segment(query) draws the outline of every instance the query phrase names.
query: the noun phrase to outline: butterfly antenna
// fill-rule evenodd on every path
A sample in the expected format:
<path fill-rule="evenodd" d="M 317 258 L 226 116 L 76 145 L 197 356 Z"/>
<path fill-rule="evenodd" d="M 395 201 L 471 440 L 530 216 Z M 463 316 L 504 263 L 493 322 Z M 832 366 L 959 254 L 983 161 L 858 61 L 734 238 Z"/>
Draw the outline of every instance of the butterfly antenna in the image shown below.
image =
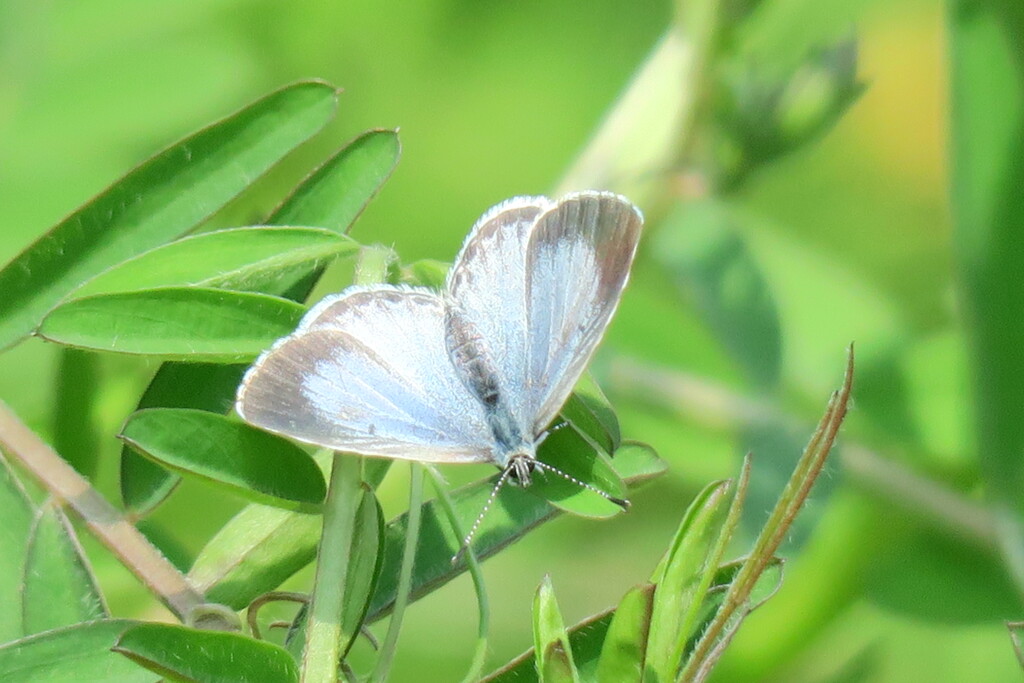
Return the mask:
<path fill-rule="evenodd" d="M 625 510 L 629 509 L 630 503 L 628 500 L 612 496 L 606 492 L 571 475 L 553 466 L 538 460 L 533 460 L 531 464 L 544 470 L 552 472 L 574 483 L 582 488 L 592 491 Z"/>
<path fill-rule="evenodd" d="M 509 466 L 503 471 L 497 480 L 486 502 L 462 542 L 458 551 L 451 559 L 451 564 L 455 565 L 466 551 L 476 534 L 483 520 L 490 508 L 493 504 L 501 488 L 513 471 L 513 467 Z"/>

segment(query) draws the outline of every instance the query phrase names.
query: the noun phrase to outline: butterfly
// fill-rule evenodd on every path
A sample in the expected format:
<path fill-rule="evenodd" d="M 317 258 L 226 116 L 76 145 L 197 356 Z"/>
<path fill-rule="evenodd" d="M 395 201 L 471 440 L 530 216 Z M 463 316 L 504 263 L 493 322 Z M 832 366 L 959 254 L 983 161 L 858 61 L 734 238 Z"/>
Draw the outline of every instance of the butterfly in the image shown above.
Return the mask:
<path fill-rule="evenodd" d="M 354 286 L 320 301 L 304 316 L 295 332 L 274 344 L 248 369 L 237 394 L 236 411 L 250 425 L 308 444 L 361 455 L 436 463 L 491 463 L 503 470 L 496 491 L 507 477 L 525 486 L 536 467 L 555 469 L 536 460 L 537 448 L 590 360 L 619 303 L 635 255 L 643 221 L 641 212 L 625 198 L 608 192 L 583 191 L 553 201 L 544 197 L 516 197 L 491 208 L 474 225 L 449 273 L 442 291 L 399 285 Z M 556 470 L 583 487 L 593 488 Z M 626 503 L 598 491 L 615 503 Z"/>

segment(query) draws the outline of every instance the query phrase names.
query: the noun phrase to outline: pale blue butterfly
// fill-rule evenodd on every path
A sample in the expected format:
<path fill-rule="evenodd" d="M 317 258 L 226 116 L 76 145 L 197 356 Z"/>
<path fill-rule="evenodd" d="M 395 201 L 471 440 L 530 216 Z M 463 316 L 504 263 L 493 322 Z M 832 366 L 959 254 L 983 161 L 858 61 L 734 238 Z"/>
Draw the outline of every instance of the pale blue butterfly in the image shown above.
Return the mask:
<path fill-rule="evenodd" d="M 592 356 L 618 304 L 634 258 L 643 221 L 640 211 L 626 199 L 613 193 L 585 191 L 553 201 L 543 197 L 516 197 L 497 205 L 478 219 L 449 272 L 443 291 L 393 285 L 355 286 L 321 301 L 306 314 L 295 332 L 279 341 L 250 367 L 237 394 L 236 410 L 249 424 L 299 441 L 344 452 L 433 463 L 493 463 L 504 471 L 488 504 L 507 477 L 526 485 L 534 468 L 554 469 L 536 460 L 536 449 Z M 587 489 L 591 486 L 559 472 Z"/>

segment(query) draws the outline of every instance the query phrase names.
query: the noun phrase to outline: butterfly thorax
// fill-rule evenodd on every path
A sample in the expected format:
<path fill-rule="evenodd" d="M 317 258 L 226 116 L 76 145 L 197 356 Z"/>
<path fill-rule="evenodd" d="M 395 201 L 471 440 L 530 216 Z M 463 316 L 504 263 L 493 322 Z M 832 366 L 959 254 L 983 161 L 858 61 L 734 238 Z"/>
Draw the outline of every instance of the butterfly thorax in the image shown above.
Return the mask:
<path fill-rule="evenodd" d="M 483 409 L 485 419 L 494 437 L 494 448 L 492 454 L 495 464 L 504 469 L 515 465 L 514 477 L 523 481 L 529 481 L 529 461 L 533 460 L 535 451 L 533 440 L 524 430 L 512 410 L 506 392 L 503 388 L 490 349 L 471 323 L 453 307 L 448 308 L 445 318 L 445 340 L 450 359 L 463 384 L 480 403 Z"/>

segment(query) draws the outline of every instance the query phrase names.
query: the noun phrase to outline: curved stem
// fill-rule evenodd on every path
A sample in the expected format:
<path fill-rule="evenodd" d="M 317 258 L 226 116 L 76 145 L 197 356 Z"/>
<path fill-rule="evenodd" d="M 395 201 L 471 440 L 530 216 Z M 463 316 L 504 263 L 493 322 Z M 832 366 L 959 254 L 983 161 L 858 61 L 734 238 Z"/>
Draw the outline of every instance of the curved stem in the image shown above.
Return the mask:
<path fill-rule="evenodd" d="M 465 552 L 470 573 L 472 577 L 479 607 L 477 644 L 475 650 L 473 660 L 462 683 L 469 683 L 479 680 L 486 658 L 489 633 L 489 603 L 482 573 L 479 562 L 471 547 L 467 546 Z M 434 489 L 457 538 L 463 538 L 465 534 L 459 523 L 454 505 L 439 474 L 434 469 L 428 469 Z"/>
<path fill-rule="evenodd" d="M 99 540 L 155 595 L 183 622 L 187 622 L 194 609 L 203 603 L 204 597 L 163 555 L 156 547 L 54 450 L 44 442 L 17 417 L 4 402 L 0 401 L 0 446 L 21 463 L 46 489 L 57 500 L 73 509 Z"/>
<path fill-rule="evenodd" d="M 422 503 L 423 481 L 423 464 L 411 462 L 410 496 L 408 517 L 402 562 L 400 567 L 396 598 L 390 619 L 387 633 L 381 647 L 375 667 L 369 681 L 386 681 L 390 669 L 401 628 L 405 609 L 409 602 L 412 577 L 419 537 Z"/>

